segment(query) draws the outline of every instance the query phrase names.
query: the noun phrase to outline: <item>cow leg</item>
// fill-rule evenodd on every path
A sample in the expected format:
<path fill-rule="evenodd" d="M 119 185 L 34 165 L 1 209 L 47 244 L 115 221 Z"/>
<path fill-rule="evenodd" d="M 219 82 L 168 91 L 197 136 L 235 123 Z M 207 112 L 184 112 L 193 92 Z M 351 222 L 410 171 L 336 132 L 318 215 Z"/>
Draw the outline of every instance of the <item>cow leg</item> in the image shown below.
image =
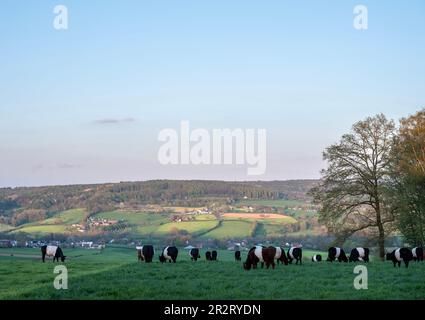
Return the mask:
<path fill-rule="evenodd" d="M 409 265 L 409 261 L 407 260 L 404 261 L 406 267 L 407 269 Z"/>
<path fill-rule="evenodd" d="M 42 254 L 42 262 L 45 263 L 45 254 Z"/>
<path fill-rule="evenodd" d="M 274 271 L 275 267 L 275 264 L 273 260 L 272 264 L 272 268 Z"/>
<path fill-rule="evenodd" d="M 261 267 L 263 270 L 264 266 L 264 262 L 261 262 Z"/>

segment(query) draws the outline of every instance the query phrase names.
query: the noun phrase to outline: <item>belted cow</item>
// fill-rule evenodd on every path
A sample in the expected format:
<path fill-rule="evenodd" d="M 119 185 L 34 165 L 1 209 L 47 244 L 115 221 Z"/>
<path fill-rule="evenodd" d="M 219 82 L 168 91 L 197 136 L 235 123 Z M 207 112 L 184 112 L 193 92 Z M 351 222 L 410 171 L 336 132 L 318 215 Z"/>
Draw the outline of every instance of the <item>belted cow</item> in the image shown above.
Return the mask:
<path fill-rule="evenodd" d="M 190 256 L 192 261 L 198 261 L 196 260 L 201 258 L 201 257 L 199 253 L 199 249 L 198 248 L 194 248 L 190 250 Z"/>
<path fill-rule="evenodd" d="M 349 262 L 369 262 L 369 256 L 370 250 L 367 248 L 363 248 L 360 247 L 352 249 L 349 258 Z"/>
<path fill-rule="evenodd" d="M 315 254 L 317 255 L 313 255 L 312 258 L 312 262 L 321 262 L 322 260 L 322 256 L 319 254 Z"/>
<path fill-rule="evenodd" d="M 348 262 L 348 259 L 343 249 L 338 247 L 330 247 L 328 251 L 328 256 L 327 261 L 333 262 L 334 261 L 344 262 Z"/>
<path fill-rule="evenodd" d="M 292 247 L 288 250 L 288 254 L 287 256 L 289 264 L 292 264 L 293 260 L 295 260 L 297 265 L 299 261 L 301 266 L 302 264 L 302 249 L 299 247 Z"/>
<path fill-rule="evenodd" d="M 207 261 L 211 261 L 212 260 L 211 253 L 212 252 L 208 251 L 205 253 L 206 259 Z"/>
<path fill-rule="evenodd" d="M 178 249 L 174 246 L 170 246 L 164 248 L 159 258 L 160 262 L 163 263 L 167 261 L 175 263 L 178 255 Z"/>
<path fill-rule="evenodd" d="M 235 251 L 235 261 L 241 261 L 241 253 L 238 249 L 238 251 Z"/>
<path fill-rule="evenodd" d="M 53 262 L 56 260 L 58 263 L 60 258 L 62 263 L 63 261 L 64 263 L 66 256 L 63 255 L 63 252 L 61 248 L 57 246 L 49 246 L 45 245 L 41 247 L 42 259 L 42 260 L 44 264 L 46 255 L 50 257 L 53 257 Z"/>
<path fill-rule="evenodd" d="M 154 247 L 151 245 L 143 245 L 145 246 L 136 247 L 138 255 L 138 260 L 140 261 L 144 261 L 147 263 L 151 263 L 153 259 L 154 255 Z"/>
<path fill-rule="evenodd" d="M 412 249 L 413 259 L 416 262 L 420 262 L 424 260 L 424 253 L 423 248 L 419 247 L 415 247 L 417 248 Z"/>
<path fill-rule="evenodd" d="M 275 247 L 276 251 L 275 258 L 277 262 L 277 264 L 281 263 L 285 265 L 288 265 L 288 259 L 284 250 L 280 247 Z"/>
<path fill-rule="evenodd" d="M 258 265 L 259 261 L 261 264 L 265 263 L 268 270 L 271 265 L 274 270 L 275 268 L 276 247 L 271 247 L 265 248 L 261 246 L 257 246 L 252 248 L 249 250 L 246 261 L 243 265 L 245 270 L 251 270 L 251 268 L 256 269 Z"/>
<path fill-rule="evenodd" d="M 405 265 L 407 269 L 409 265 L 409 262 L 413 260 L 413 256 L 412 251 L 407 248 L 400 248 L 386 254 L 386 260 L 389 260 L 393 262 L 395 268 L 397 264 L 399 268 L 401 265 L 401 261 L 402 261 L 406 264 Z"/>
<path fill-rule="evenodd" d="M 217 261 L 218 254 L 217 251 L 213 250 L 215 251 L 212 251 L 211 256 L 211 261 Z"/>

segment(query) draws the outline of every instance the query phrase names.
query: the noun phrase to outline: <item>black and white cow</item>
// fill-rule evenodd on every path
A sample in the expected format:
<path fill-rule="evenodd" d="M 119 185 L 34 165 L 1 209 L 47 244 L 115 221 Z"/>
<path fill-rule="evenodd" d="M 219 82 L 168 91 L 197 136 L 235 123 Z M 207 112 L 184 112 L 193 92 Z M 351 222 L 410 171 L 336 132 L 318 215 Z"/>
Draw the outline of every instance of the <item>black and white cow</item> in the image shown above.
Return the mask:
<path fill-rule="evenodd" d="M 58 263 L 60 258 L 62 263 L 63 261 L 64 263 L 66 256 L 63 255 L 63 252 L 61 248 L 57 246 L 49 246 L 45 245 L 41 247 L 42 259 L 42 260 L 44 264 L 46 255 L 50 257 L 53 257 L 53 262 L 56 260 Z"/>
<path fill-rule="evenodd" d="M 424 260 L 424 253 L 423 248 L 419 247 L 415 247 L 417 248 L 412 249 L 413 259 L 416 262 L 420 262 Z"/>
<path fill-rule="evenodd" d="M 212 259 L 211 253 L 212 252 L 208 251 L 205 253 L 206 259 L 207 261 L 211 261 Z"/>
<path fill-rule="evenodd" d="M 330 247 L 328 251 L 328 256 L 327 261 L 333 262 L 334 261 L 344 262 L 348 262 L 348 259 L 343 249 L 338 247 Z"/>
<path fill-rule="evenodd" d="M 296 260 L 296 264 L 298 264 L 299 261 L 301 266 L 302 264 L 302 249 L 299 247 L 291 247 L 288 251 L 287 257 L 288 259 L 288 263 L 291 264 L 292 264 L 293 260 Z"/>
<path fill-rule="evenodd" d="M 358 247 L 351 250 L 350 256 L 349 258 L 349 262 L 369 262 L 369 256 L 370 250 L 367 248 Z"/>
<path fill-rule="evenodd" d="M 143 245 L 145 246 L 136 247 L 138 255 L 138 260 L 140 261 L 144 261 L 147 263 L 151 263 L 153 259 L 154 255 L 154 247 L 151 245 Z"/>
<path fill-rule="evenodd" d="M 237 250 L 239 251 L 235 251 L 235 261 L 241 261 L 241 251 Z"/>
<path fill-rule="evenodd" d="M 402 261 L 406 264 L 405 265 L 407 269 L 409 265 L 409 262 L 413 260 L 413 256 L 412 251 L 407 248 L 400 248 L 386 254 L 386 260 L 389 260 L 393 262 L 395 268 L 397 264 L 399 268 L 401 265 L 401 261 Z"/>
<path fill-rule="evenodd" d="M 199 255 L 199 250 L 198 248 L 194 248 L 190 250 L 190 254 L 189 252 L 192 261 L 196 261 L 201 258 L 200 253 Z"/>
<path fill-rule="evenodd" d="M 164 248 L 159 258 L 160 262 L 163 263 L 167 261 L 175 263 L 178 255 L 178 249 L 174 246 L 170 246 Z"/>
<path fill-rule="evenodd" d="M 284 249 L 280 247 L 275 247 L 276 251 L 275 258 L 276 261 L 277 259 L 277 264 L 281 263 L 285 265 L 288 265 L 288 259 L 287 257 Z"/>
<path fill-rule="evenodd" d="M 313 255 L 312 258 L 312 262 L 321 262 L 322 260 L 322 256 L 319 254 L 315 254 L 317 255 Z"/>
<path fill-rule="evenodd" d="M 211 261 L 217 261 L 218 254 L 217 251 L 213 250 L 215 251 L 212 251 L 211 256 Z"/>

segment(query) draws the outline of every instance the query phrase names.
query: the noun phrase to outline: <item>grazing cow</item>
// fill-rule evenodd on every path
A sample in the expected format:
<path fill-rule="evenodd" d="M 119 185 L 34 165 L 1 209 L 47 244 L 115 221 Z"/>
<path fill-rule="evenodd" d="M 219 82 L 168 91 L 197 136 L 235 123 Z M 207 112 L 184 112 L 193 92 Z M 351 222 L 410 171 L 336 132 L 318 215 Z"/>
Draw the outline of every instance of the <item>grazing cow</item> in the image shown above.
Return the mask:
<path fill-rule="evenodd" d="M 201 258 L 201 257 L 199 253 L 199 249 L 198 248 L 194 248 L 190 250 L 190 256 L 192 261 L 198 261 L 196 260 Z"/>
<path fill-rule="evenodd" d="M 160 262 L 163 263 L 167 261 L 175 263 L 178 255 L 178 250 L 176 247 L 172 246 L 170 247 L 165 247 L 161 254 L 159 258 Z"/>
<path fill-rule="evenodd" d="M 239 251 L 235 251 L 235 261 L 241 261 L 241 252 Z"/>
<path fill-rule="evenodd" d="M 360 247 L 352 249 L 349 258 L 349 262 L 369 262 L 369 256 L 370 250 L 367 248 L 363 248 Z"/>
<path fill-rule="evenodd" d="M 338 247 L 330 247 L 328 251 L 328 256 L 327 261 L 333 262 L 334 261 L 344 262 L 348 262 L 348 259 L 343 249 Z"/>
<path fill-rule="evenodd" d="M 154 253 L 154 247 L 151 245 L 143 245 L 145 246 L 136 247 L 138 255 L 138 261 L 144 261 L 147 263 L 151 263 L 153 259 Z"/>
<path fill-rule="evenodd" d="M 42 260 L 44 264 L 46 255 L 50 257 L 53 257 L 53 263 L 56 259 L 57 262 L 59 262 L 59 258 L 61 258 L 61 262 L 64 262 L 66 257 L 66 256 L 63 255 L 63 252 L 61 248 L 57 246 L 49 246 L 45 245 L 41 247 L 42 256 Z"/>
<path fill-rule="evenodd" d="M 217 257 L 218 255 L 217 251 L 213 250 L 215 251 L 212 251 L 211 257 L 211 261 L 217 261 Z"/>
<path fill-rule="evenodd" d="M 397 263 L 399 268 L 401 265 L 401 261 L 405 261 L 404 262 L 407 269 L 410 261 L 413 260 L 413 256 L 412 251 L 407 248 L 400 248 L 386 254 L 386 260 L 391 260 L 396 268 Z"/>
<path fill-rule="evenodd" d="M 416 262 L 420 262 L 424 260 L 424 253 L 423 248 L 419 247 L 415 247 L 417 248 L 412 249 L 413 259 Z"/>
<path fill-rule="evenodd" d="M 211 252 L 209 251 L 207 251 L 205 255 L 206 255 L 206 259 L 207 261 L 211 261 L 212 259 Z"/>
<path fill-rule="evenodd" d="M 284 250 L 280 247 L 275 247 L 276 251 L 275 259 L 277 260 L 277 264 L 281 263 L 285 265 L 288 265 L 288 259 Z"/>
<path fill-rule="evenodd" d="M 276 247 L 271 247 L 265 248 L 261 246 L 257 246 L 252 248 L 251 248 L 248 254 L 247 259 L 243 266 L 245 270 L 251 270 L 251 268 L 256 269 L 259 262 L 264 263 L 265 263 L 268 270 L 271 265 L 274 270 L 275 268 Z"/>
<path fill-rule="evenodd" d="M 302 264 L 302 249 L 298 247 L 291 247 L 288 251 L 288 256 L 287 254 L 289 264 L 292 264 L 293 260 L 296 260 L 296 264 L 298 264 L 299 261 L 301 266 Z"/>
<path fill-rule="evenodd" d="M 322 260 L 322 256 L 319 254 L 315 254 L 317 255 L 313 255 L 312 258 L 312 262 L 321 262 Z"/>

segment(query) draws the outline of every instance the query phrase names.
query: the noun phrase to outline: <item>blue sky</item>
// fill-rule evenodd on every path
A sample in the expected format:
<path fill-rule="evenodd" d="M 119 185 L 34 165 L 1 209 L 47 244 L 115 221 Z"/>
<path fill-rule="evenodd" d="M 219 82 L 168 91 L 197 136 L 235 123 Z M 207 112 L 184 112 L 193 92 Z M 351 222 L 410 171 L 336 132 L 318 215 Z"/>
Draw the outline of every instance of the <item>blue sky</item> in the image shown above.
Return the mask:
<path fill-rule="evenodd" d="M 212 1 L 46 1 L 2 0 L 0 9 L 0 186 L 88 183 L 162 178 L 231 180 L 317 178 L 323 165 L 321 153 L 325 147 L 337 141 L 357 120 L 382 112 L 394 120 L 425 107 L 425 1 L 281 1 L 218 0 Z M 157 162 L 158 132 L 165 128 L 178 128 L 181 120 L 189 120 L 192 128 L 267 128 L 268 148 L 267 173 L 259 177 L 248 177 L 244 166 L 162 166 Z M 52 27 L 54 5 L 65 4 L 69 12 L 69 30 L 58 31 Z M 360 31 L 353 28 L 353 7 L 358 4 L 366 5 L 369 12 L 369 30 Z"/>

